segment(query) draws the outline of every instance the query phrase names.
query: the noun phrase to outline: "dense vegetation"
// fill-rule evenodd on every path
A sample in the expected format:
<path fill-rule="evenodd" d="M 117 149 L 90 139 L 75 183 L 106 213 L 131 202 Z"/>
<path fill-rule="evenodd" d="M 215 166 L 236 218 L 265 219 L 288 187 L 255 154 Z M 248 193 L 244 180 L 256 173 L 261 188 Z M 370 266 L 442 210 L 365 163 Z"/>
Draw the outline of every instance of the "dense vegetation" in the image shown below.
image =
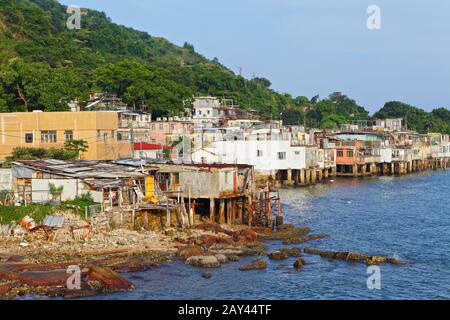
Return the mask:
<path fill-rule="evenodd" d="M 20 160 L 32 160 L 49 159 L 66 160 L 64 161 L 80 159 L 81 153 L 88 151 L 88 143 L 84 140 L 71 140 L 66 142 L 64 148 L 53 148 L 31 147 L 18 147 L 13 150 L 10 156 L 6 157 L 5 161 L 0 165 L 3 167 L 10 167 L 12 162 Z"/>
<path fill-rule="evenodd" d="M 334 93 L 325 99 L 300 97 L 295 98 L 288 94 L 281 94 L 271 89 L 271 82 L 264 78 L 245 79 L 222 65 L 217 59 L 209 60 L 196 52 L 191 44 L 185 43 L 181 48 L 164 39 L 112 23 L 104 13 L 91 10 L 83 10 L 80 30 L 69 30 L 66 26 L 67 17 L 66 8 L 54 0 L 0 0 L 0 112 L 41 110 L 48 111 L 68 110 L 67 102 L 74 100 L 85 103 L 90 91 L 103 91 L 119 95 L 133 108 L 145 108 L 156 116 L 176 114 L 191 106 L 192 97 L 196 95 L 211 95 L 232 99 L 243 107 L 256 109 L 266 119 L 282 117 L 286 124 L 301 124 L 331 128 L 352 120 L 362 120 L 370 118 L 368 112 L 353 100 L 340 93 Z M 423 132 L 430 130 L 450 132 L 450 119 L 448 110 L 441 108 L 429 113 L 414 107 L 391 101 L 376 116 L 381 117 L 392 116 L 407 117 L 409 126 Z"/>

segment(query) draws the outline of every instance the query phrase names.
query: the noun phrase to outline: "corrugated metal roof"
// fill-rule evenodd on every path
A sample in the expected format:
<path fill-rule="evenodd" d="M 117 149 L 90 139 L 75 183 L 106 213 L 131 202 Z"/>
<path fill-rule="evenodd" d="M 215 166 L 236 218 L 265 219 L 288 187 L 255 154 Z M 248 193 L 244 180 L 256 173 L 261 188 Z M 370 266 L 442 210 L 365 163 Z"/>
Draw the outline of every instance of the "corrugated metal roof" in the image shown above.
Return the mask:
<path fill-rule="evenodd" d="M 61 228 L 63 225 L 65 218 L 62 216 L 55 216 L 49 215 L 44 218 L 43 225 L 48 227 L 55 228 Z"/>

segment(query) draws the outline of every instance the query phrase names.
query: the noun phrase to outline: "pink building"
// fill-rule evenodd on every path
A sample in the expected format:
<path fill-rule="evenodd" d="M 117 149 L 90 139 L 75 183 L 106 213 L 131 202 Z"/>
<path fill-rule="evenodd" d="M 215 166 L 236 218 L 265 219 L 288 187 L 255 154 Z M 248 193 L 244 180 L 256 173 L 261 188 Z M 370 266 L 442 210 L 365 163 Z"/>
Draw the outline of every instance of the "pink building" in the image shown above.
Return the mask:
<path fill-rule="evenodd" d="M 150 142 L 152 143 L 165 145 L 171 143 L 172 136 L 187 134 L 192 133 L 194 128 L 193 122 L 187 121 L 174 120 L 172 121 L 155 121 L 150 123 Z"/>

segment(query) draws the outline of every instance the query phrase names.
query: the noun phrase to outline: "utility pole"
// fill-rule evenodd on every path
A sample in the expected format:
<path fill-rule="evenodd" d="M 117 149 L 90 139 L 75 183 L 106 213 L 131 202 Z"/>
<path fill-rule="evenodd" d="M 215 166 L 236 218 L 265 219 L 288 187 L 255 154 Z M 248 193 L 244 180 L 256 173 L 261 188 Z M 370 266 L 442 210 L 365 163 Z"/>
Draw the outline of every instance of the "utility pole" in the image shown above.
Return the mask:
<path fill-rule="evenodd" d="M 131 148 L 131 158 L 134 158 L 134 131 L 132 126 L 132 122 L 130 120 L 129 124 L 130 132 Z"/>

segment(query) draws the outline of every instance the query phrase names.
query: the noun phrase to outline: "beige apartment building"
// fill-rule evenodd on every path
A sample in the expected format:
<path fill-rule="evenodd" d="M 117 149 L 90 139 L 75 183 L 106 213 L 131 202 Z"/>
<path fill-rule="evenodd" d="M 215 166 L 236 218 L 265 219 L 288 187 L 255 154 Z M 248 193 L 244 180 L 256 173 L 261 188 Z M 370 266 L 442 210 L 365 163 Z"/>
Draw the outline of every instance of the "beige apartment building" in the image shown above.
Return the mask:
<path fill-rule="evenodd" d="M 117 112 L 100 111 L 96 112 L 31 112 L 9 113 L 0 113 L 0 161 L 10 155 L 14 148 L 19 147 L 63 148 L 66 140 L 77 140 L 81 139 L 87 141 L 89 145 L 88 151 L 82 155 L 82 159 L 91 160 L 109 160 L 131 156 L 131 144 L 127 142 L 118 141 L 118 136 L 119 120 Z"/>

